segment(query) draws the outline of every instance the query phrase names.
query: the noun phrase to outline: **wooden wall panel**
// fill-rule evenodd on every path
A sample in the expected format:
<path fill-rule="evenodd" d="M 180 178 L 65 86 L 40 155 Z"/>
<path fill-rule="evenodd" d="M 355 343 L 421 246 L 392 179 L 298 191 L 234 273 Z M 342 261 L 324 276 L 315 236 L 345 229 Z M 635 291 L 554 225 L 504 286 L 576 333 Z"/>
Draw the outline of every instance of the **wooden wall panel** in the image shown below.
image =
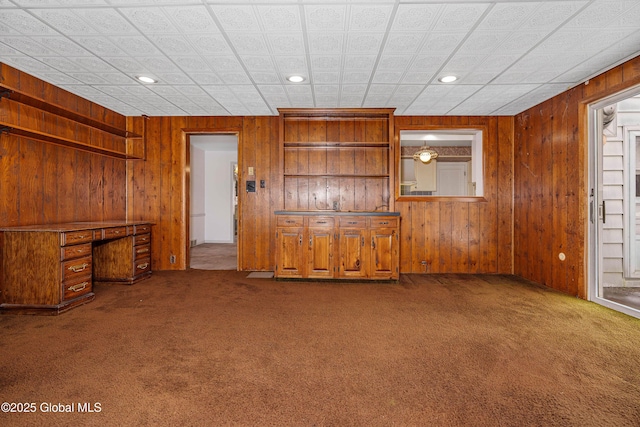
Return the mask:
<path fill-rule="evenodd" d="M 634 86 L 640 84 L 640 57 L 631 60 L 578 86 L 515 116 L 514 169 L 514 268 L 515 274 L 569 294 L 583 298 L 587 298 L 587 268 L 588 244 L 587 239 L 588 187 L 588 135 L 586 117 L 588 103 L 593 102 Z M 563 262 L 559 257 L 562 251 L 567 259 Z"/>
<path fill-rule="evenodd" d="M 486 130 L 483 147 L 484 157 L 484 201 L 458 201 L 451 199 L 395 200 L 396 211 L 401 212 L 401 230 L 403 242 L 400 255 L 401 272 L 406 273 L 493 273 L 510 274 L 513 270 L 512 250 L 513 244 L 512 226 L 513 222 L 513 117 L 441 117 L 395 116 L 396 129 L 412 126 L 442 126 L 457 125 L 481 127 Z"/>
<path fill-rule="evenodd" d="M 0 136 L 0 226 L 30 225 L 40 223 L 101 220 L 126 218 L 126 160 L 114 159 L 3 132 Z M 0 64 L 0 83 L 53 106 L 61 106 L 81 115 L 91 115 L 94 119 L 121 129 L 126 129 L 126 117 L 113 112 L 4 64 Z M 97 145 L 114 144 L 117 139 L 105 136 L 104 132 L 93 133 L 86 126 L 78 124 L 67 118 L 46 114 L 41 110 L 3 97 L 0 101 L 0 119 L 22 125 L 29 129 L 46 132 Z"/>

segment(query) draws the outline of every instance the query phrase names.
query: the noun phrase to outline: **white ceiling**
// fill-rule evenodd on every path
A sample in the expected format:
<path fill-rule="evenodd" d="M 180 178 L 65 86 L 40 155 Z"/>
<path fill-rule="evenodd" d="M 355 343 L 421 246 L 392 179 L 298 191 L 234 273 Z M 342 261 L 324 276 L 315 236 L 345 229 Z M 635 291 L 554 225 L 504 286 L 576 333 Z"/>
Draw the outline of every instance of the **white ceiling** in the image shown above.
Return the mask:
<path fill-rule="evenodd" d="M 423 0 L 272 0 L 217 1 L 207 0 L 0 0 L 0 61 L 125 115 L 277 115 L 279 107 L 394 107 L 397 115 L 514 115 L 631 58 L 640 54 L 640 0 L 494 0 Z M 133 78 L 141 73 L 158 78 L 158 84 L 144 85 Z M 460 79 L 452 84 L 442 84 L 436 79 L 445 74 L 456 74 Z M 288 83 L 285 77 L 299 73 L 308 78 L 303 84 Z"/>

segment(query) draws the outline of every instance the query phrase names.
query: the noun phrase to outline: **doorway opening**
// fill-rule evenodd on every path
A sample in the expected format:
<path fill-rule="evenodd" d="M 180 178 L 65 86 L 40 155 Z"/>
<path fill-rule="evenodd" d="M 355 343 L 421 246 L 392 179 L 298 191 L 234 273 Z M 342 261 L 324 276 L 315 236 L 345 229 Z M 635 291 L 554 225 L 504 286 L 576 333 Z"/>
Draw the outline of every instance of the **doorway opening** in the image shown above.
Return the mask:
<path fill-rule="evenodd" d="M 589 262 L 589 299 L 612 309 L 640 318 L 640 87 L 635 87 L 589 105 Z"/>
<path fill-rule="evenodd" d="M 238 262 L 238 134 L 191 134 L 189 138 L 190 171 L 189 222 L 189 268 L 207 270 L 237 270 Z"/>

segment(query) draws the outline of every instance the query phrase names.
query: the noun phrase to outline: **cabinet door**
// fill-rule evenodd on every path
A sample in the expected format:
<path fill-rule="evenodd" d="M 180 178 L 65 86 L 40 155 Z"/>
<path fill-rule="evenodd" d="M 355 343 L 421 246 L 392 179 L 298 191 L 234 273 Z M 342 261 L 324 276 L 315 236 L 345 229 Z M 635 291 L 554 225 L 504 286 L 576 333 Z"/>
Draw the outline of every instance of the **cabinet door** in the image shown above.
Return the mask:
<path fill-rule="evenodd" d="M 333 228 L 309 228 L 308 233 L 308 252 L 307 277 L 312 278 L 330 278 L 334 276 L 333 255 Z"/>
<path fill-rule="evenodd" d="M 296 228 L 278 228 L 276 234 L 276 277 L 302 277 L 304 272 L 303 265 L 303 246 L 302 242 L 303 236 L 303 227 Z"/>
<path fill-rule="evenodd" d="M 370 277 L 377 279 L 396 279 L 399 277 L 398 270 L 398 243 L 397 234 L 395 229 L 375 228 L 370 230 L 370 248 L 371 252 L 370 265 Z"/>
<path fill-rule="evenodd" d="M 355 278 L 363 278 L 367 277 L 367 256 L 369 247 L 367 241 L 367 233 L 365 229 L 340 229 L 339 240 L 339 269 L 338 276 L 344 278 L 348 277 Z"/>

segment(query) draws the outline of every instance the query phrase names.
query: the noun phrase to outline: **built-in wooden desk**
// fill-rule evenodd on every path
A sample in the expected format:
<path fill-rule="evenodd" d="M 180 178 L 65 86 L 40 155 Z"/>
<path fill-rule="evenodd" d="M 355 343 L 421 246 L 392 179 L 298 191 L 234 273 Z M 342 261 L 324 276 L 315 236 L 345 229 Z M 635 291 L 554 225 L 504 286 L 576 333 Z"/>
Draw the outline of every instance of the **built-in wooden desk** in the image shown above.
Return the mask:
<path fill-rule="evenodd" d="M 0 312 L 23 314 L 58 314 L 94 299 L 93 282 L 132 284 L 151 276 L 151 224 L 147 222 L 110 221 L 106 222 L 81 222 L 13 227 L 0 227 L 0 256 L 2 260 L 0 275 Z"/>

